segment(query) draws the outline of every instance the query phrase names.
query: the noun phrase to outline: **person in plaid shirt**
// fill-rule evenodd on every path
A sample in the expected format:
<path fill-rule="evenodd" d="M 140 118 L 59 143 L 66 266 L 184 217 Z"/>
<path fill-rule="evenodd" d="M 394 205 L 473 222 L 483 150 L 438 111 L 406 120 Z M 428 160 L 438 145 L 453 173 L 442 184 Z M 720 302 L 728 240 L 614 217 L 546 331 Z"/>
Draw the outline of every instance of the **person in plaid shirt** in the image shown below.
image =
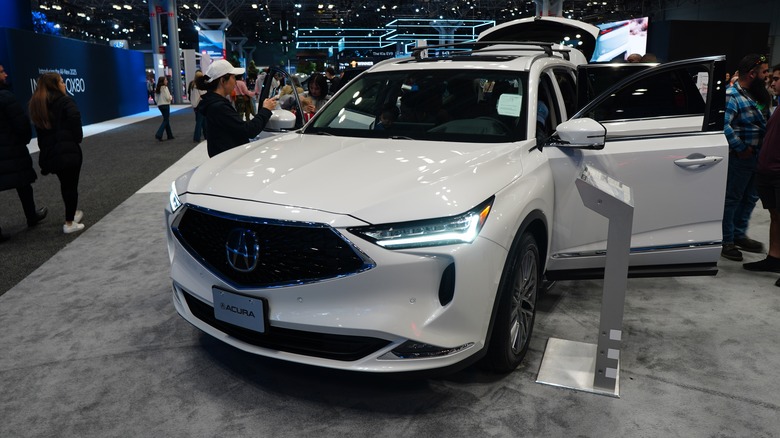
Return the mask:
<path fill-rule="evenodd" d="M 769 66 L 765 56 L 750 54 L 741 59 L 738 66 L 739 79 L 727 89 L 724 132 L 728 141 L 730 150 L 728 164 L 728 172 L 725 198 L 724 215 L 722 223 L 723 239 L 722 257 L 736 261 L 742 261 L 742 251 L 761 253 L 765 250 L 762 243 L 747 237 L 746 232 L 751 214 L 758 200 L 754 182 L 758 154 L 766 129 L 766 117 L 763 110 L 761 89 L 765 91 L 764 78 L 768 74 Z"/>
<path fill-rule="evenodd" d="M 762 147 L 759 154 L 756 172 L 756 189 L 764 208 L 768 210 L 770 215 L 769 238 L 769 248 L 766 258 L 762 260 L 743 264 L 743 268 L 750 271 L 763 271 L 780 273 L 780 112 L 774 111 L 767 123 L 767 128 Z M 771 84 L 773 93 L 780 96 L 780 63 L 773 68 Z M 780 278 L 774 283 L 780 287 Z"/>

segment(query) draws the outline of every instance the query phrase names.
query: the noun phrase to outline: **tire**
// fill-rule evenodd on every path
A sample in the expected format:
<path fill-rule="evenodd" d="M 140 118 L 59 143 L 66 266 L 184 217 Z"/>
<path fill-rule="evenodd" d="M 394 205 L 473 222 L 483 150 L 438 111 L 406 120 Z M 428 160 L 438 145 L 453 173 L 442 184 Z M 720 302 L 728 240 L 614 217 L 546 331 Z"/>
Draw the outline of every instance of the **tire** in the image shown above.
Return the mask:
<path fill-rule="evenodd" d="M 510 253 L 505 266 L 499 291 L 497 298 L 499 302 L 487 353 L 483 361 L 483 367 L 498 373 L 507 373 L 513 371 L 522 361 L 528 349 L 532 333 L 535 318 L 537 298 L 540 292 L 541 282 L 539 249 L 533 236 L 525 232 Z"/>

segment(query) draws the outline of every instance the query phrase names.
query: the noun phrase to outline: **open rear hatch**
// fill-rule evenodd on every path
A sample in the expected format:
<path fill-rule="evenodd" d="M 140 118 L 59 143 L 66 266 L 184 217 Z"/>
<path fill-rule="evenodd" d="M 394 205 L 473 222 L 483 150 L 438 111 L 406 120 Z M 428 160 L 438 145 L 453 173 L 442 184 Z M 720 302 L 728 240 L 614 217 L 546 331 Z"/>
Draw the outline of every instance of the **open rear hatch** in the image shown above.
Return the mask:
<path fill-rule="evenodd" d="M 529 41 L 546 42 L 570 46 L 582 52 L 586 59 L 591 59 L 595 49 L 595 44 L 599 31 L 598 27 L 580 21 L 559 17 L 532 17 L 512 21 L 504 23 L 482 32 L 478 37 L 478 41 L 511 41 L 516 42 Z"/>

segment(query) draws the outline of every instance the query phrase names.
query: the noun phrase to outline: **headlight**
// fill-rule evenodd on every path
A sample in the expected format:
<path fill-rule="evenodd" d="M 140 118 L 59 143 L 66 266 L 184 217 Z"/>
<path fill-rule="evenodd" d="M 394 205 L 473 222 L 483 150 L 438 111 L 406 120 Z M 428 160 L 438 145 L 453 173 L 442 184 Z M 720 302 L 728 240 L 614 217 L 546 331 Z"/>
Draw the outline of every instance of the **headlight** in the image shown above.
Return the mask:
<path fill-rule="evenodd" d="M 182 204 L 180 200 L 179 199 L 176 189 L 176 182 L 174 181 L 171 185 L 171 189 L 169 197 L 169 201 L 172 213 L 173 212 L 175 212 Z"/>
<path fill-rule="evenodd" d="M 437 246 L 473 242 L 481 230 L 489 214 L 494 198 L 493 197 L 465 213 L 450 217 L 410 222 L 351 228 L 348 230 L 380 246 L 390 249 Z"/>

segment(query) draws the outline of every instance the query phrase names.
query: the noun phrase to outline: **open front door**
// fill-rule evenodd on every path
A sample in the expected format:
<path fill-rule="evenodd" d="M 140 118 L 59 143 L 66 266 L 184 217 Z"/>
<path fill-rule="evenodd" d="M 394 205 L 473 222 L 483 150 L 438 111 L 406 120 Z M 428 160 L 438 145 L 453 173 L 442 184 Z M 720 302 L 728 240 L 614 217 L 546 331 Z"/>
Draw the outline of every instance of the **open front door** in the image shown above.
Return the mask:
<path fill-rule="evenodd" d="M 299 91 L 300 84 L 296 76 L 292 76 L 285 71 L 281 69 L 270 67 L 262 85 L 262 89 L 258 97 L 260 107 L 265 98 L 279 96 L 279 102 L 278 109 L 286 110 L 295 114 L 295 125 L 293 129 L 298 129 L 302 127 L 304 123 L 302 116 L 303 112 L 301 108 Z"/>
<path fill-rule="evenodd" d="M 548 271 L 549 279 L 597 278 L 603 275 L 608 224 L 606 219 L 584 207 L 574 183 L 584 165 L 596 168 L 629 186 L 634 196 L 634 213 L 629 276 L 714 275 L 721 248 L 721 226 L 727 170 L 728 146 L 723 130 L 725 95 L 723 57 L 710 57 L 664 64 L 635 73 L 606 90 L 579 111 L 569 123 L 585 118 L 596 120 L 607 130 L 602 149 L 580 149 L 563 145 L 545 147 L 544 151 L 549 157 L 555 180 L 555 215 Z"/>

